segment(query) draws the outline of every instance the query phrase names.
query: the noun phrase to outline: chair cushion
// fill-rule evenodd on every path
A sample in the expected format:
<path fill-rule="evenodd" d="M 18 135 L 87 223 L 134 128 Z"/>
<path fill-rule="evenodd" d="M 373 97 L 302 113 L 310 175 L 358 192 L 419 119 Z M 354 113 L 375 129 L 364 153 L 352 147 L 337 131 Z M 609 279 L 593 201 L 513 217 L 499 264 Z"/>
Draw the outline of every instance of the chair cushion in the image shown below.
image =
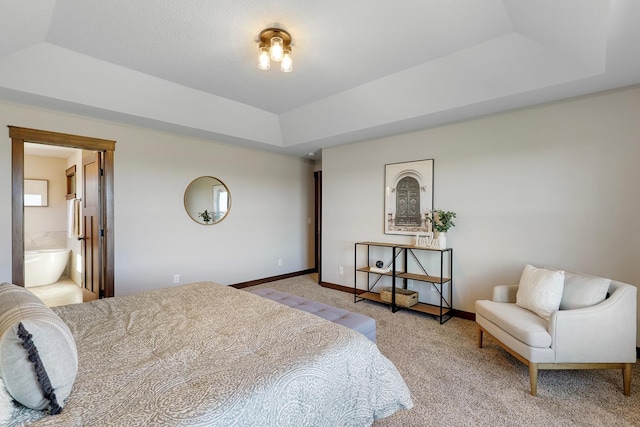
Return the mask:
<path fill-rule="evenodd" d="M 597 304 L 605 300 L 611 281 L 610 279 L 565 272 L 565 277 L 563 293 L 559 308 L 563 310 L 582 308 Z"/>
<path fill-rule="evenodd" d="M 74 339 L 67 325 L 48 307 L 37 297 L 27 289 L 4 282 L 0 287 L 0 375 L 8 392 L 16 401 L 29 408 L 40 410 L 48 409 L 52 413 L 58 413 L 64 405 L 64 401 L 69 395 L 77 374 L 77 351 Z"/>
<path fill-rule="evenodd" d="M 551 314 L 559 309 L 563 291 L 564 283 L 564 271 L 552 270 L 526 265 L 522 273 L 516 297 L 516 304 L 521 307 L 525 308 L 532 311 L 547 321 Z"/>
<path fill-rule="evenodd" d="M 547 348 L 551 346 L 552 340 L 551 336 L 548 331 L 548 322 L 536 314 L 513 303 L 505 303 L 486 300 L 479 300 L 475 302 L 476 313 L 485 318 L 512 336 L 530 347 Z"/>

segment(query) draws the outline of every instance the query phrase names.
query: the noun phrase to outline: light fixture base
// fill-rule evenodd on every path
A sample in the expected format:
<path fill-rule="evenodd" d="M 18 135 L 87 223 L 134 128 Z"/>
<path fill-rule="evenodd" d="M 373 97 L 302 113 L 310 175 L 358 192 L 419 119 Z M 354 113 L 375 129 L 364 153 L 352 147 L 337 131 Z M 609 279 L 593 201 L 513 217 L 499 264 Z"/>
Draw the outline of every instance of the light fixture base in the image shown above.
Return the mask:
<path fill-rule="evenodd" d="M 260 41 L 265 44 L 269 44 L 272 37 L 280 37 L 283 41 L 283 46 L 289 46 L 291 42 L 291 35 L 286 31 L 280 29 L 274 28 L 268 28 L 260 32 Z"/>

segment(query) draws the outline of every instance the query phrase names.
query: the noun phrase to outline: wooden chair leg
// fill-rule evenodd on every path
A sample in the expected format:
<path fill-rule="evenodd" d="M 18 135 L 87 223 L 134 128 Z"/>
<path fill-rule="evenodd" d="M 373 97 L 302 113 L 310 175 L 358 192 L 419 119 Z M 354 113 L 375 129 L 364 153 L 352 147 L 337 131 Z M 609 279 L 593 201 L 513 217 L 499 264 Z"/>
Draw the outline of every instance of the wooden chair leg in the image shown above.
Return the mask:
<path fill-rule="evenodd" d="M 483 346 L 483 331 L 480 325 L 478 325 L 478 329 L 477 344 L 478 348 L 482 348 Z"/>
<path fill-rule="evenodd" d="M 530 393 L 533 396 L 537 396 L 537 389 L 538 369 L 538 365 L 535 363 L 529 363 L 529 367 L 530 385 L 531 388 Z"/>
<path fill-rule="evenodd" d="M 632 374 L 632 363 L 628 363 L 624 365 L 623 372 L 623 387 L 624 395 L 626 396 L 630 396 L 630 390 Z"/>

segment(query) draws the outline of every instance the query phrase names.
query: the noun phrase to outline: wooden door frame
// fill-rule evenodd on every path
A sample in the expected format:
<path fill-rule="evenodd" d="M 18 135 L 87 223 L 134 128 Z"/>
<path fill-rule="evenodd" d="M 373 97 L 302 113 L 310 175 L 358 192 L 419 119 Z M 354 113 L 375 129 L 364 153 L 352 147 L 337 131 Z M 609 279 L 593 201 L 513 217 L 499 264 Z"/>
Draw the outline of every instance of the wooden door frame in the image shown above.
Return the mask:
<path fill-rule="evenodd" d="M 322 283 L 322 229 L 322 171 L 315 171 L 314 176 L 315 210 L 315 227 L 314 234 L 315 236 L 314 243 L 315 269 L 318 274 L 318 284 Z"/>
<path fill-rule="evenodd" d="M 104 181 L 104 191 L 102 195 L 103 221 L 102 225 L 104 232 L 102 247 L 103 251 L 104 297 L 114 297 L 114 185 L 113 187 L 115 141 L 61 133 L 12 126 L 8 126 L 10 137 L 12 141 L 12 282 L 17 285 L 24 286 L 24 143 L 29 142 L 68 147 L 96 151 L 100 151 L 104 153 L 103 177 Z"/>

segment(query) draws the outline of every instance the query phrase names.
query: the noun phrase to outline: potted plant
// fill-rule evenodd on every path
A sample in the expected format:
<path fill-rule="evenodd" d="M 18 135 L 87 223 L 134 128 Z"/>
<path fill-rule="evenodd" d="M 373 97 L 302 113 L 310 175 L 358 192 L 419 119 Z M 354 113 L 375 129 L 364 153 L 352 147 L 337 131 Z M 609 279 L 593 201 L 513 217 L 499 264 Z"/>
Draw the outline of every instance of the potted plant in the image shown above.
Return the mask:
<path fill-rule="evenodd" d="M 456 218 L 456 213 L 451 211 L 436 210 L 432 210 L 431 215 L 426 218 L 431 222 L 434 231 L 438 232 L 438 236 L 439 248 L 444 249 L 446 248 L 446 232 L 451 228 L 455 226 L 455 223 L 453 222 L 453 218 Z"/>
<path fill-rule="evenodd" d="M 212 219 L 212 213 L 208 212 L 208 210 L 206 210 L 203 212 L 198 213 L 198 216 L 202 218 L 205 223 L 209 223 Z"/>

